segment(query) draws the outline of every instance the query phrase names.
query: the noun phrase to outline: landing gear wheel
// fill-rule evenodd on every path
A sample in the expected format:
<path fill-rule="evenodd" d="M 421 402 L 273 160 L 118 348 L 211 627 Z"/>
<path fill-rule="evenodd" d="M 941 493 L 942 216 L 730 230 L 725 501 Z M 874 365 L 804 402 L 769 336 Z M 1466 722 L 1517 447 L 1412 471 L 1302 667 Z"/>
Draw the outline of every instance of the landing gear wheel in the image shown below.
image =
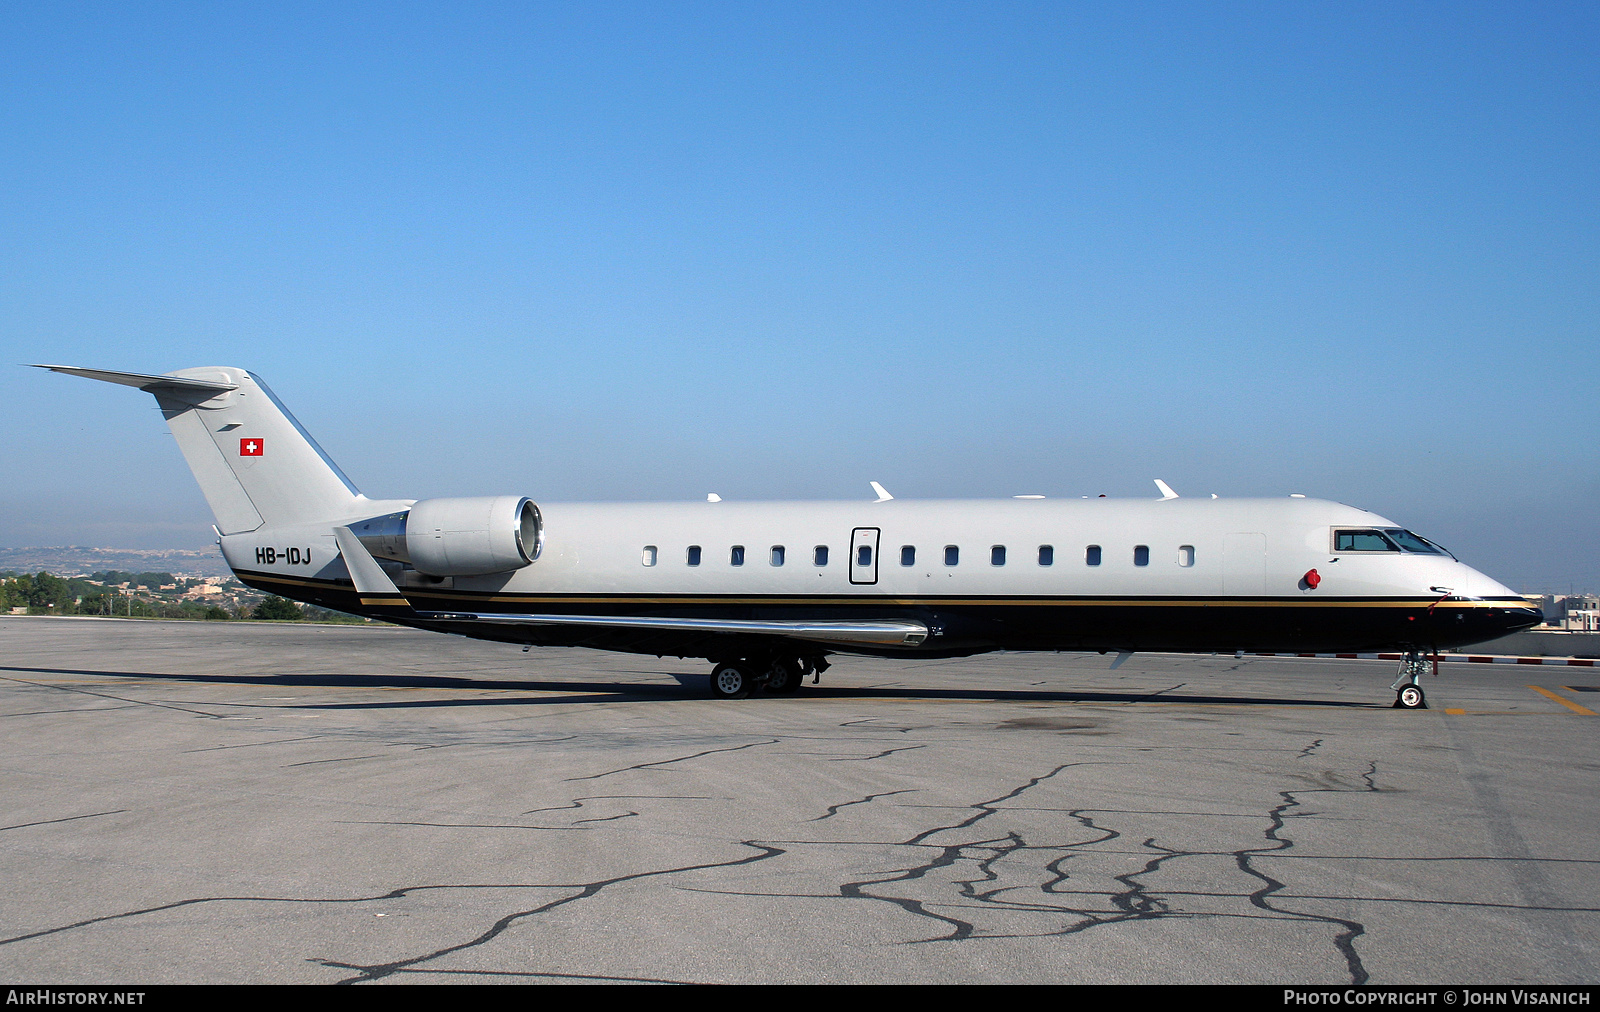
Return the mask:
<path fill-rule="evenodd" d="M 1395 704 L 1396 708 L 1413 709 L 1425 709 L 1427 706 L 1424 692 L 1420 686 L 1414 685 L 1407 685 L 1398 690 Z"/>
<path fill-rule="evenodd" d="M 753 681 L 747 667 L 738 663 L 724 663 L 716 666 L 711 674 L 710 683 L 712 693 L 717 699 L 738 699 L 747 697 L 750 693 Z"/>
<path fill-rule="evenodd" d="M 794 659 L 780 659 L 774 663 L 768 675 L 764 690 L 770 694 L 792 694 L 799 690 L 804 680 L 804 673 L 800 663 Z"/>
<path fill-rule="evenodd" d="M 1415 709 L 1427 709 L 1424 691 L 1418 683 L 1422 675 L 1426 673 L 1428 665 L 1421 651 L 1413 649 L 1408 651 L 1402 660 L 1396 682 L 1390 687 L 1397 692 L 1394 708 Z"/>

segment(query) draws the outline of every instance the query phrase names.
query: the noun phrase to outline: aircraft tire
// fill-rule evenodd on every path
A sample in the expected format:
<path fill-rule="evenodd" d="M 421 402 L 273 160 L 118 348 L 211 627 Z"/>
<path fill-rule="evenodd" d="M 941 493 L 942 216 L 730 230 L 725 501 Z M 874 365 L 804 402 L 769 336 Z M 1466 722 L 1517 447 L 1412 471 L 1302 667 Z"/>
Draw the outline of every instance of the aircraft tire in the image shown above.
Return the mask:
<path fill-rule="evenodd" d="M 753 682 L 748 666 L 740 663 L 723 663 L 716 666 L 711 674 L 710 684 L 713 696 L 720 699 L 739 699 L 749 696 Z"/>
<path fill-rule="evenodd" d="M 770 694 L 792 694 L 798 691 L 804 682 L 804 675 L 800 663 L 794 659 L 782 659 L 774 663 L 765 686 L 765 691 Z"/>
<path fill-rule="evenodd" d="M 1407 685 L 1398 690 L 1395 707 L 1407 709 L 1427 709 L 1425 694 L 1420 686 L 1412 685 Z"/>

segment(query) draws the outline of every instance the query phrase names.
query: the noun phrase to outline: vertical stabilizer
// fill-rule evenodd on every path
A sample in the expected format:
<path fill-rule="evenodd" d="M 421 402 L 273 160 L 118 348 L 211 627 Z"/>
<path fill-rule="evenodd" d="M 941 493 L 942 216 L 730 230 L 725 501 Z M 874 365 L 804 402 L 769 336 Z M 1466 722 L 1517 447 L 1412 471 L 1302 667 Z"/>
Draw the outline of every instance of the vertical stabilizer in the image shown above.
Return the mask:
<path fill-rule="evenodd" d="M 210 505 L 222 534 L 236 534 L 261 527 L 350 518 L 361 494 L 260 379 L 245 370 L 227 367 L 193 368 L 159 376 L 62 366 L 39 366 L 54 371 L 136 387 L 154 395 L 181 450 Z"/>

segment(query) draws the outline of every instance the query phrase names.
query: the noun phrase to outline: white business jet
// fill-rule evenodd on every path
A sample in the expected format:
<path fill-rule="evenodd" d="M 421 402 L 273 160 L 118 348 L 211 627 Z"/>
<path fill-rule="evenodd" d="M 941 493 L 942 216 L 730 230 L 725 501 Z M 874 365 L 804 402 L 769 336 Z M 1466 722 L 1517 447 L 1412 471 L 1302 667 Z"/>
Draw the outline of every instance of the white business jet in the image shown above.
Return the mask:
<path fill-rule="evenodd" d="M 1432 543 L 1369 511 L 1300 496 L 1275 499 L 1183 499 L 1158 480 L 1159 500 L 1013 498 L 994 501 L 904 501 L 872 482 L 876 499 L 857 502 L 727 502 L 537 505 L 527 496 L 372 501 L 361 494 L 259 378 L 237 367 L 192 368 L 157 376 L 45 364 L 39 368 L 138 388 L 154 395 L 214 513 L 221 551 L 243 584 L 284 597 L 436 631 L 529 645 L 562 645 L 709 659 L 714 696 L 793 692 L 834 653 L 951 658 L 999 649 L 1137 652 L 1403 652 L 1396 706 L 1425 707 L 1419 676 L 1427 652 L 1491 639 L 1542 621 L 1532 604 Z"/>

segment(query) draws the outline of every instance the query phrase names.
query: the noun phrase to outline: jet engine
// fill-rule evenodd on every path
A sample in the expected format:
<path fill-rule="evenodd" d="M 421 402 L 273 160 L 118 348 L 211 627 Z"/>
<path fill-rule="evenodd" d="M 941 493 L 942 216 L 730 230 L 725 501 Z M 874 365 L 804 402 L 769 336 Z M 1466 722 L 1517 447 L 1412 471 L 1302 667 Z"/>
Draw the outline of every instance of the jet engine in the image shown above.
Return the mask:
<path fill-rule="evenodd" d="M 513 571 L 529 565 L 539 556 L 543 536 L 541 514 L 531 498 L 516 496 L 426 499 L 415 502 L 406 514 L 397 514 L 351 525 L 353 531 L 375 557 L 410 563 L 418 571 L 436 577 L 486 575 Z"/>

